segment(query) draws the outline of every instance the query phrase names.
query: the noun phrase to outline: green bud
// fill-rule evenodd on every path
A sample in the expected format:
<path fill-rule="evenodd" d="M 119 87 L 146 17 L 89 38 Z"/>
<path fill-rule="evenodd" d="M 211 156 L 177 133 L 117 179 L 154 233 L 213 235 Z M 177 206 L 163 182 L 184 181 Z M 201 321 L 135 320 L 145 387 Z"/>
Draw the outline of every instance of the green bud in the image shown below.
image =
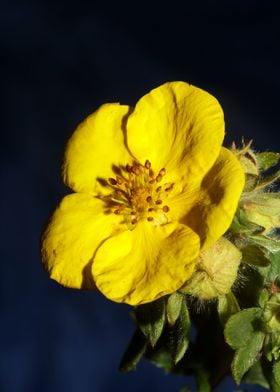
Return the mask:
<path fill-rule="evenodd" d="M 256 154 L 255 154 L 251 148 L 252 140 L 249 141 L 249 143 L 245 144 L 244 140 L 242 140 L 242 146 L 240 149 L 236 147 L 235 143 L 232 144 L 232 149 L 231 147 L 232 152 L 236 155 L 240 162 L 244 170 L 245 174 L 253 175 L 258 176 L 259 174 L 257 158 Z"/>
<path fill-rule="evenodd" d="M 280 293 L 277 293 L 272 295 L 265 305 L 262 317 L 266 327 L 267 332 L 271 333 L 280 332 Z"/>
<path fill-rule="evenodd" d="M 256 155 L 258 166 L 261 170 L 266 170 L 278 164 L 280 158 L 280 154 L 279 153 L 269 152 L 263 152 L 261 153 L 257 153 Z"/>
<path fill-rule="evenodd" d="M 249 197 L 244 196 L 240 202 L 240 207 L 245 213 L 248 220 L 260 226 L 264 227 L 265 231 L 263 232 L 266 233 L 277 227 L 280 227 L 280 193 L 256 193 L 257 194 L 252 193 Z"/>
<path fill-rule="evenodd" d="M 211 248 L 207 249 L 200 254 L 196 270 L 191 277 L 179 291 L 204 299 L 209 299 L 228 294 L 236 278 L 241 258 L 241 253 L 230 241 L 223 237 L 221 237 Z"/>

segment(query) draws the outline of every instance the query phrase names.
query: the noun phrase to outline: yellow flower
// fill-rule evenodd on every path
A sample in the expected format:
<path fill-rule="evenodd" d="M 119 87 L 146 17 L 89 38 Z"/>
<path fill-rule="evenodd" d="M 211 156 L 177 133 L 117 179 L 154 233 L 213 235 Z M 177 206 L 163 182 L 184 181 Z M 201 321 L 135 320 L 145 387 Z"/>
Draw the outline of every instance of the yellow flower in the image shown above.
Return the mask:
<path fill-rule="evenodd" d="M 67 287 L 92 289 L 96 287 L 111 300 L 135 305 L 150 302 L 160 297 L 174 292 L 182 286 L 191 275 L 201 250 L 210 247 L 230 226 L 244 183 L 244 173 L 239 162 L 232 152 L 221 147 L 224 135 L 224 124 L 222 108 L 214 97 L 202 90 L 182 82 L 171 82 L 162 85 L 141 98 L 134 108 L 116 103 L 103 105 L 80 125 L 68 142 L 63 169 L 63 181 L 75 192 L 65 197 L 53 215 L 42 239 L 42 259 L 51 277 Z"/>

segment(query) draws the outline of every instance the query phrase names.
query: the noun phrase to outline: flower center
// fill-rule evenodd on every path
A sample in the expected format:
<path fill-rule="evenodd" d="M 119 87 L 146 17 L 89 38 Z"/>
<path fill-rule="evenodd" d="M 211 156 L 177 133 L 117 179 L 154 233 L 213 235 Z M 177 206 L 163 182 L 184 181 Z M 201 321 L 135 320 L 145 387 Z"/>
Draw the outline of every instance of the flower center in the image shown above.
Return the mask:
<path fill-rule="evenodd" d="M 134 163 L 133 166 L 127 164 L 124 170 L 120 171 L 120 174 L 113 178 L 108 178 L 108 184 L 112 189 L 112 193 L 104 198 L 107 203 L 107 212 L 119 215 L 123 215 L 125 221 L 132 229 L 141 219 L 145 219 L 155 225 L 160 225 L 168 223 L 168 213 L 170 209 L 165 200 L 173 189 L 174 183 L 164 183 L 163 179 L 166 173 L 166 169 L 162 168 L 156 175 L 154 172 L 150 163 L 147 159 L 145 164 Z"/>

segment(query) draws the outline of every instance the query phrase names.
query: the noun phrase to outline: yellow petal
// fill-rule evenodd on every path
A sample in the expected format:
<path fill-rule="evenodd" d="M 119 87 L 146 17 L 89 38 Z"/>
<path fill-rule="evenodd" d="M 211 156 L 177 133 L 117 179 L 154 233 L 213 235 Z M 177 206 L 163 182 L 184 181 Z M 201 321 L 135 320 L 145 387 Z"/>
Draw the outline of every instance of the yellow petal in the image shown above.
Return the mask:
<path fill-rule="evenodd" d="M 123 129 L 126 117 L 130 109 L 129 106 L 124 106 L 116 103 L 102 105 L 98 110 L 88 117 L 78 127 L 69 140 L 66 148 L 63 168 L 62 172 L 64 183 L 77 192 L 97 193 L 105 191 L 102 183 L 110 177 L 115 176 L 114 171 L 114 166 L 125 165 L 133 160 L 125 146 Z"/>
<path fill-rule="evenodd" d="M 224 135 L 224 125 L 223 112 L 216 98 L 205 91 L 183 82 L 169 82 L 153 90 L 139 100 L 134 110 L 128 118 L 127 127 L 127 140 L 128 146 L 133 154 L 142 163 L 148 158 L 152 164 L 153 169 L 159 170 L 164 166 L 167 170 L 166 181 L 175 181 L 175 176 L 178 181 L 188 182 L 202 177 L 214 163 L 218 156 Z"/>
<path fill-rule="evenodd" d="M 195 232 L 199 234 L 202 244 L 202 249 L 208 248 L 224 234 L 229 227 L 234 216 L 242 191 L 244 187 L 245 179 L 244 171 L 239 162 L 232 152 L 225 148 L 222 148 L 219 156 L 214 165 L 204 178 L 201 184 L 201 188 L 197 193 L 197 200 L 193 203 L 193 207 L 182 221 L 192 228 Z"/>
<path fill-rule="evenodd" d="M 117 302 L 123 302 L 134 305 L 150 302 L 175 291 L 186 281 L 191 274 L 199 252 L 199 237 L 191 230 L 184 225 L 172 224 L 156 227 L 144 220 L 139 222 L 134 230 L 124 232 L 105 241 L 95 255 L 93 266 L 93 276 L 98 289 L 108 298 Z"/>
<path fill-rule="evenodd" d="M 104 203 L 90 195 L 82 194 L 72 194 L 65 197 L 53 215 L 48 226 L 43 235 L 42 242 L 42 255 L 43 261 L 52 278 L 63 285 L 74 288 L 82 288 L 91 289 L 95 287 L 92 276 L 91 267 L 93 257 L 97 249 L 103 241 L 109 237 L 119 229 L 119 222 L 120 218 L 113 214 L 104 214 Z"/>

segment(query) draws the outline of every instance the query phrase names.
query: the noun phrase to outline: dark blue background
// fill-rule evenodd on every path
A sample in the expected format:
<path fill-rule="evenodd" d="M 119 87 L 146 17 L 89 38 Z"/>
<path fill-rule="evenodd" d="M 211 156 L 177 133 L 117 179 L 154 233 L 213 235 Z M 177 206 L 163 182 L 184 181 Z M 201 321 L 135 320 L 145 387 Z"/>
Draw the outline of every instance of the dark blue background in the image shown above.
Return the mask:
<path fill-rule="evenodd" d="M 128 306 L 111 303 L 96 292 L 73 291 L 59 286 L 48 278 L 40 263 L 39 244 L 40 233 L 47 219 L 63 195 L 67 192 L 60 179 L 59 170 L 64 144 L 77 124 L 102 103 L 118 101 L 134 105 L 138 98 L 155 86 L 170 80 L 185 80 L 213 93 L 220 101 L 224 109 L 228 133 L 226 141 L 254 138 L 255 148 L 262 150 L 269 149 L 280 150 L 279 136 L 279 42 L 278 15 L 271 2 L 250 0 L 171 1 L 166 4 L 155 1 L 128 2 L 110 1 L 87 4 L 68 1 L 31 1 L 9 0 L 0 3 L 1 81 L 1 165 L 1 251 L 0 392 L 71 392 L 148 391 L 173 392 L 187 384 L 183 377 L 168 376 L 144 360 L 135 372 L 125 376 L 117 372 L 118 362 L 133 330 Z M 228 379 L 216 391 L 233 391 L 239 389 Z M 250 391 L 263 389 L 251 386 Z"/>

